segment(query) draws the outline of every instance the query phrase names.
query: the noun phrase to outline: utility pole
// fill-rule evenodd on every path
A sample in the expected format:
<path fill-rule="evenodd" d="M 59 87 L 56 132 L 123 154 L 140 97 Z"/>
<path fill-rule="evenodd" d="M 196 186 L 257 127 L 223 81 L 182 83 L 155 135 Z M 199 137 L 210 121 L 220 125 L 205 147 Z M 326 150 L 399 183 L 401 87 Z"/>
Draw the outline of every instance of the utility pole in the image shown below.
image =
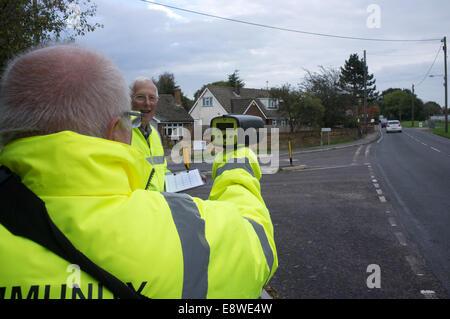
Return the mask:
<path fill-rule="evenodd" d="M 412 84 L 412 127 L 414 127 L 414 84 Z"/>
<path fill-rule="evenodd" d="M 364 50 L 364 134 L 367 134 L 367 69 L 366 54 L 366 50 Z"/>
<path fill-rule="evenodd" d="M 445 35 L 442 41 L 444 43 L 443 47 L 444 53 L 444 70 L 445 68 L 444 77 L 445 97 L 445 133 L 448 133 L 448 102 L 447 83 L 447 50 L 446 37 Z"/>

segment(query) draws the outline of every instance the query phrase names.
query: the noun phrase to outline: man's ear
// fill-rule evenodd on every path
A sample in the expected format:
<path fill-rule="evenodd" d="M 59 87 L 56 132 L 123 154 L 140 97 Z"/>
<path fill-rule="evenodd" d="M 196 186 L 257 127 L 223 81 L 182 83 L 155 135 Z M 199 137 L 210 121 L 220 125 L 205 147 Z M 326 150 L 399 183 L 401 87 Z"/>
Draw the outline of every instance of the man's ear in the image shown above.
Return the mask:
<path fill-rule="evenodd" d="M 109 140 L 115 141 L 127 144 L 131 144 L 131 131 L 125 127 L 127 126 L 123 125 L 121 117 L 117 116 L 112 119 L 109 124 L 107 128 L 106 137 Z"/>

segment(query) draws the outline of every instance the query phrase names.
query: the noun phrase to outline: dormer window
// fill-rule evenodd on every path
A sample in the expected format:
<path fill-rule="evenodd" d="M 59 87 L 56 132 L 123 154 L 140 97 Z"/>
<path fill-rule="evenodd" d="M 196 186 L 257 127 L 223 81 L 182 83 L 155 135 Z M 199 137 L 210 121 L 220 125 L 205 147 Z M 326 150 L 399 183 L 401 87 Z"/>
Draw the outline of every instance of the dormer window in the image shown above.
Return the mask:
<path fill-rule="evenodd" d="M 277 109 L 278 107 L 278 103 L 276 99 L 269 99 L 268 104 L 268 109 Z"/>
<path fill-rule="evenodd" d="M 206 97 L 202 98 L 202 106 L 207 107 L 209 107 L 213 105 L 213 98 L 211 97 Z"/>

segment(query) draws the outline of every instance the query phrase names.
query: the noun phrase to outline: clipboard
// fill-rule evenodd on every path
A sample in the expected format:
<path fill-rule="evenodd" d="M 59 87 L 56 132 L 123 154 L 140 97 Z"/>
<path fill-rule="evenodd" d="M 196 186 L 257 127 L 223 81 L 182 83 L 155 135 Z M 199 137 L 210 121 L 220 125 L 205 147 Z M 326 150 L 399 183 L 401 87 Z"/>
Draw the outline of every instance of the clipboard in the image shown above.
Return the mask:
<path fill-rule="evenodd" d="M 165 184 L 166 192 L 178 192 L 189 189 L 204 185 L 206 183 L 201 179 L 200 173 L 198 169 L 193 169 L 195 170 L 183 171 L 172 174 L 165 174 Z"/>

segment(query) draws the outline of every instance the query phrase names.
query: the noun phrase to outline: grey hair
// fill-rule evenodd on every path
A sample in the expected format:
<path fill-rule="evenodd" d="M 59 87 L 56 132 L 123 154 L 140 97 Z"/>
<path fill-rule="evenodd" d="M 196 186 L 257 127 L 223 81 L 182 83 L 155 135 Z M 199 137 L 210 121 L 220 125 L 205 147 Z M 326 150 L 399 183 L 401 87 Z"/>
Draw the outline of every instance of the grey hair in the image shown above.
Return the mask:
<path fill-rule="evenodd" d="M 91 136 L 105 138 L 108 125 L 113 118 L 130 109 L 130 102 L 129 89 L 120 71 L 111 60 L 102 54 L 80 46 L 63 44 L 32 50 L 19 55 L 9 63 L 2 77 L 0 92 L 0 145 L 4 145 L 18 138 L 56 133 L 61 131 L 68 130 Z"/>
<path fill-rule="evenodd" d="M 135 89 L 137 84 L 140 83 L 150 82 L 156 89 L 156 95 L 158 98 L 158 89 L 157 87 L 152 80 L 148 78 L 143 76 L 138 76 L 140 77 L 135 78 L 133 82 L 131 83 L 130 88 L 130 93 L 132 98 L 135 93 Z"/>

